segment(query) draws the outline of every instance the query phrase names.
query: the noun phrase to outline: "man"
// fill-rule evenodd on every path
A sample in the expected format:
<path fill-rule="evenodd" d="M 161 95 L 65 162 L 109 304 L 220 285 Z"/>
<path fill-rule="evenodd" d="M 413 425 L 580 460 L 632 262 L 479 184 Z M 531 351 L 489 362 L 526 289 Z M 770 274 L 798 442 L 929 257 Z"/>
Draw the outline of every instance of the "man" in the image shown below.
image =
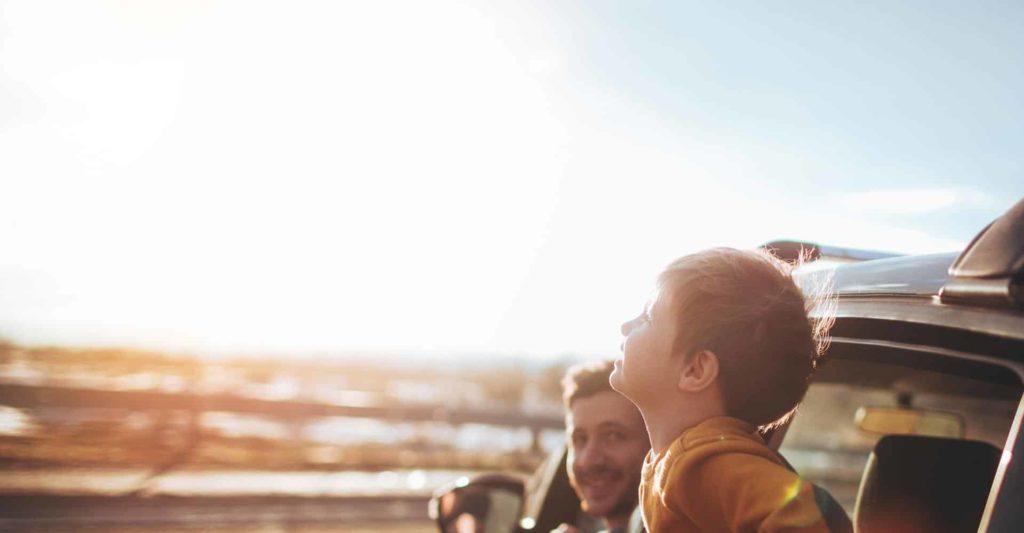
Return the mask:
<path fill-rule="evenodd" d="M 630 525 L 630 519 L 638 502 L 638 491 L 644 459 L 650 447 L 643 418 L 637 408 L 627 399 L 611 388 L 608 380 L 613 368 L 613 360 L 578 365 L 569 369 L 562 383 L 568 441 L 567 467 L 570 483 L 579 497 L 583 510 L 603 521 L 609 533 L 618 533 L 634 530 Z M 563 524 L 557 531 L 570 532 L 576 529 Z"/>

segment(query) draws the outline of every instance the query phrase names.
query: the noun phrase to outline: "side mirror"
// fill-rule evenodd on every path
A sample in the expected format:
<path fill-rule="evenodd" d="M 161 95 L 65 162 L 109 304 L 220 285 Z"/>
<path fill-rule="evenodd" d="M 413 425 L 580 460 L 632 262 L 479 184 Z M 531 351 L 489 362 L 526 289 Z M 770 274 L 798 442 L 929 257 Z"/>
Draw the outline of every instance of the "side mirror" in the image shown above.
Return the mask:
<path fill-rule="evenodd" d="M 441 533 L 512 533 L 516 531 L 523 509 L 525 498 L 524 482 L 518 478 L 502 474 L 491 473 L 468 477 L 462 477 L 451 484 L 440 488 L 435 492 L 428 505 L 429 515 L 436 523 Z"/>
<path fill-rule="evenodd" d="M 871 433 L 886 435 L 914 435 L 956 438 L 962 438 L 964 434 L 964 419 L 958 414 L 949 412 L 911 408 L 877 407 L 861 407 L 856 411 L 855 420 L 859 429 Z"/>

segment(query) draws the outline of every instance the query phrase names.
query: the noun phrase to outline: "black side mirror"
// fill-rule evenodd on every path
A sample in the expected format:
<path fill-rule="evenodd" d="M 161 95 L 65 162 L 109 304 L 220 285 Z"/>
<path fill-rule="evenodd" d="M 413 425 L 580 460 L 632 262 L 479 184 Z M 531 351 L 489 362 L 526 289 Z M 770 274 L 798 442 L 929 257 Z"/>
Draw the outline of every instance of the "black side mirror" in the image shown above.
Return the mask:
<path fill-rule="evenodd" d="M 490 473 L 469 477 L 462 477 L 451 484 L 440 488 L 435 492 L 428 505 L 429 515 L 436 523 L 441 533 L 512 533 L 516 531 L 522 514 L 525 498 L 524 482 L 519 478 L 503 474 Z"/>

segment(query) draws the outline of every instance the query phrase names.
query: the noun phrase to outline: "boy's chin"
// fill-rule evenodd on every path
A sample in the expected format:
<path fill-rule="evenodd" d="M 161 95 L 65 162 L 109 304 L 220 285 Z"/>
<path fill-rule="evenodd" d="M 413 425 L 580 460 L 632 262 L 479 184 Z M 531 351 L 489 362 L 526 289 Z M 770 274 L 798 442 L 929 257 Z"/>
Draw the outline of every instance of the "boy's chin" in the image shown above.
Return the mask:
<path fill-rule="evenodd" d="M 625 391 L 623 389 L 623 379 L 621 365 L 621 359 L 615 360 L 613 370 L 609 376 L 609 383 L 613 390 L 625 395 Z"/>

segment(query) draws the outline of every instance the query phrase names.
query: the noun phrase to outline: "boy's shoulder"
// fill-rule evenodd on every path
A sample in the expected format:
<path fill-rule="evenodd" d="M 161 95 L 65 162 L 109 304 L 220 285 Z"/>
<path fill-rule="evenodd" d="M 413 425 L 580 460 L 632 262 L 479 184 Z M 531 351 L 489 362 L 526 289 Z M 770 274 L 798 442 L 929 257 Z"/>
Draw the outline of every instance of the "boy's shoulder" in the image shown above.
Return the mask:
<path fill-rule="evenodd" d="M 672 517 L 680 523 L 700 524 L 704 530 L 757 530 L 766 524 L 768 530 L 787 529 L 806 531 L 826 531 L 824 519 L 815 498 L 814 487 L 787 466 L 779 455 L 765 444 L 753 426 L 742 421 L 724 417 L 706 421 L 684 432 L 658 459 L 650 492 L 653 500 L 645 503 L 645 511 Z"/>
<path fill-rule="evenodd" d="M 672 445 L 679 447 L 680 451 L 687 452 L 708 446 L 725 446 L 748 443 L 766 447 L 755 427 L 747 422 L 736 418 L 725 416 L 721 416 L 708 419 L 690 428 L 682 433 Z"/>
<path fill-rule="evenodd" d="M 729 417 L 716 417 L 705 421 L 689 429 L 679 436 L 659 459 L 657 469 L 661 475 L 657 477 L 666 482 L 675 483 L 685 483 L 689 476 L 678 475 L 680 470 L 701 470 L 709 467 L 716 468 L 726 464 L 742 464 L 746 469 L 763 470 L 774 470 L 779 469 L 789 472 L 779 455 L 765 444 L 754 426 L 744 421 Z"/>

